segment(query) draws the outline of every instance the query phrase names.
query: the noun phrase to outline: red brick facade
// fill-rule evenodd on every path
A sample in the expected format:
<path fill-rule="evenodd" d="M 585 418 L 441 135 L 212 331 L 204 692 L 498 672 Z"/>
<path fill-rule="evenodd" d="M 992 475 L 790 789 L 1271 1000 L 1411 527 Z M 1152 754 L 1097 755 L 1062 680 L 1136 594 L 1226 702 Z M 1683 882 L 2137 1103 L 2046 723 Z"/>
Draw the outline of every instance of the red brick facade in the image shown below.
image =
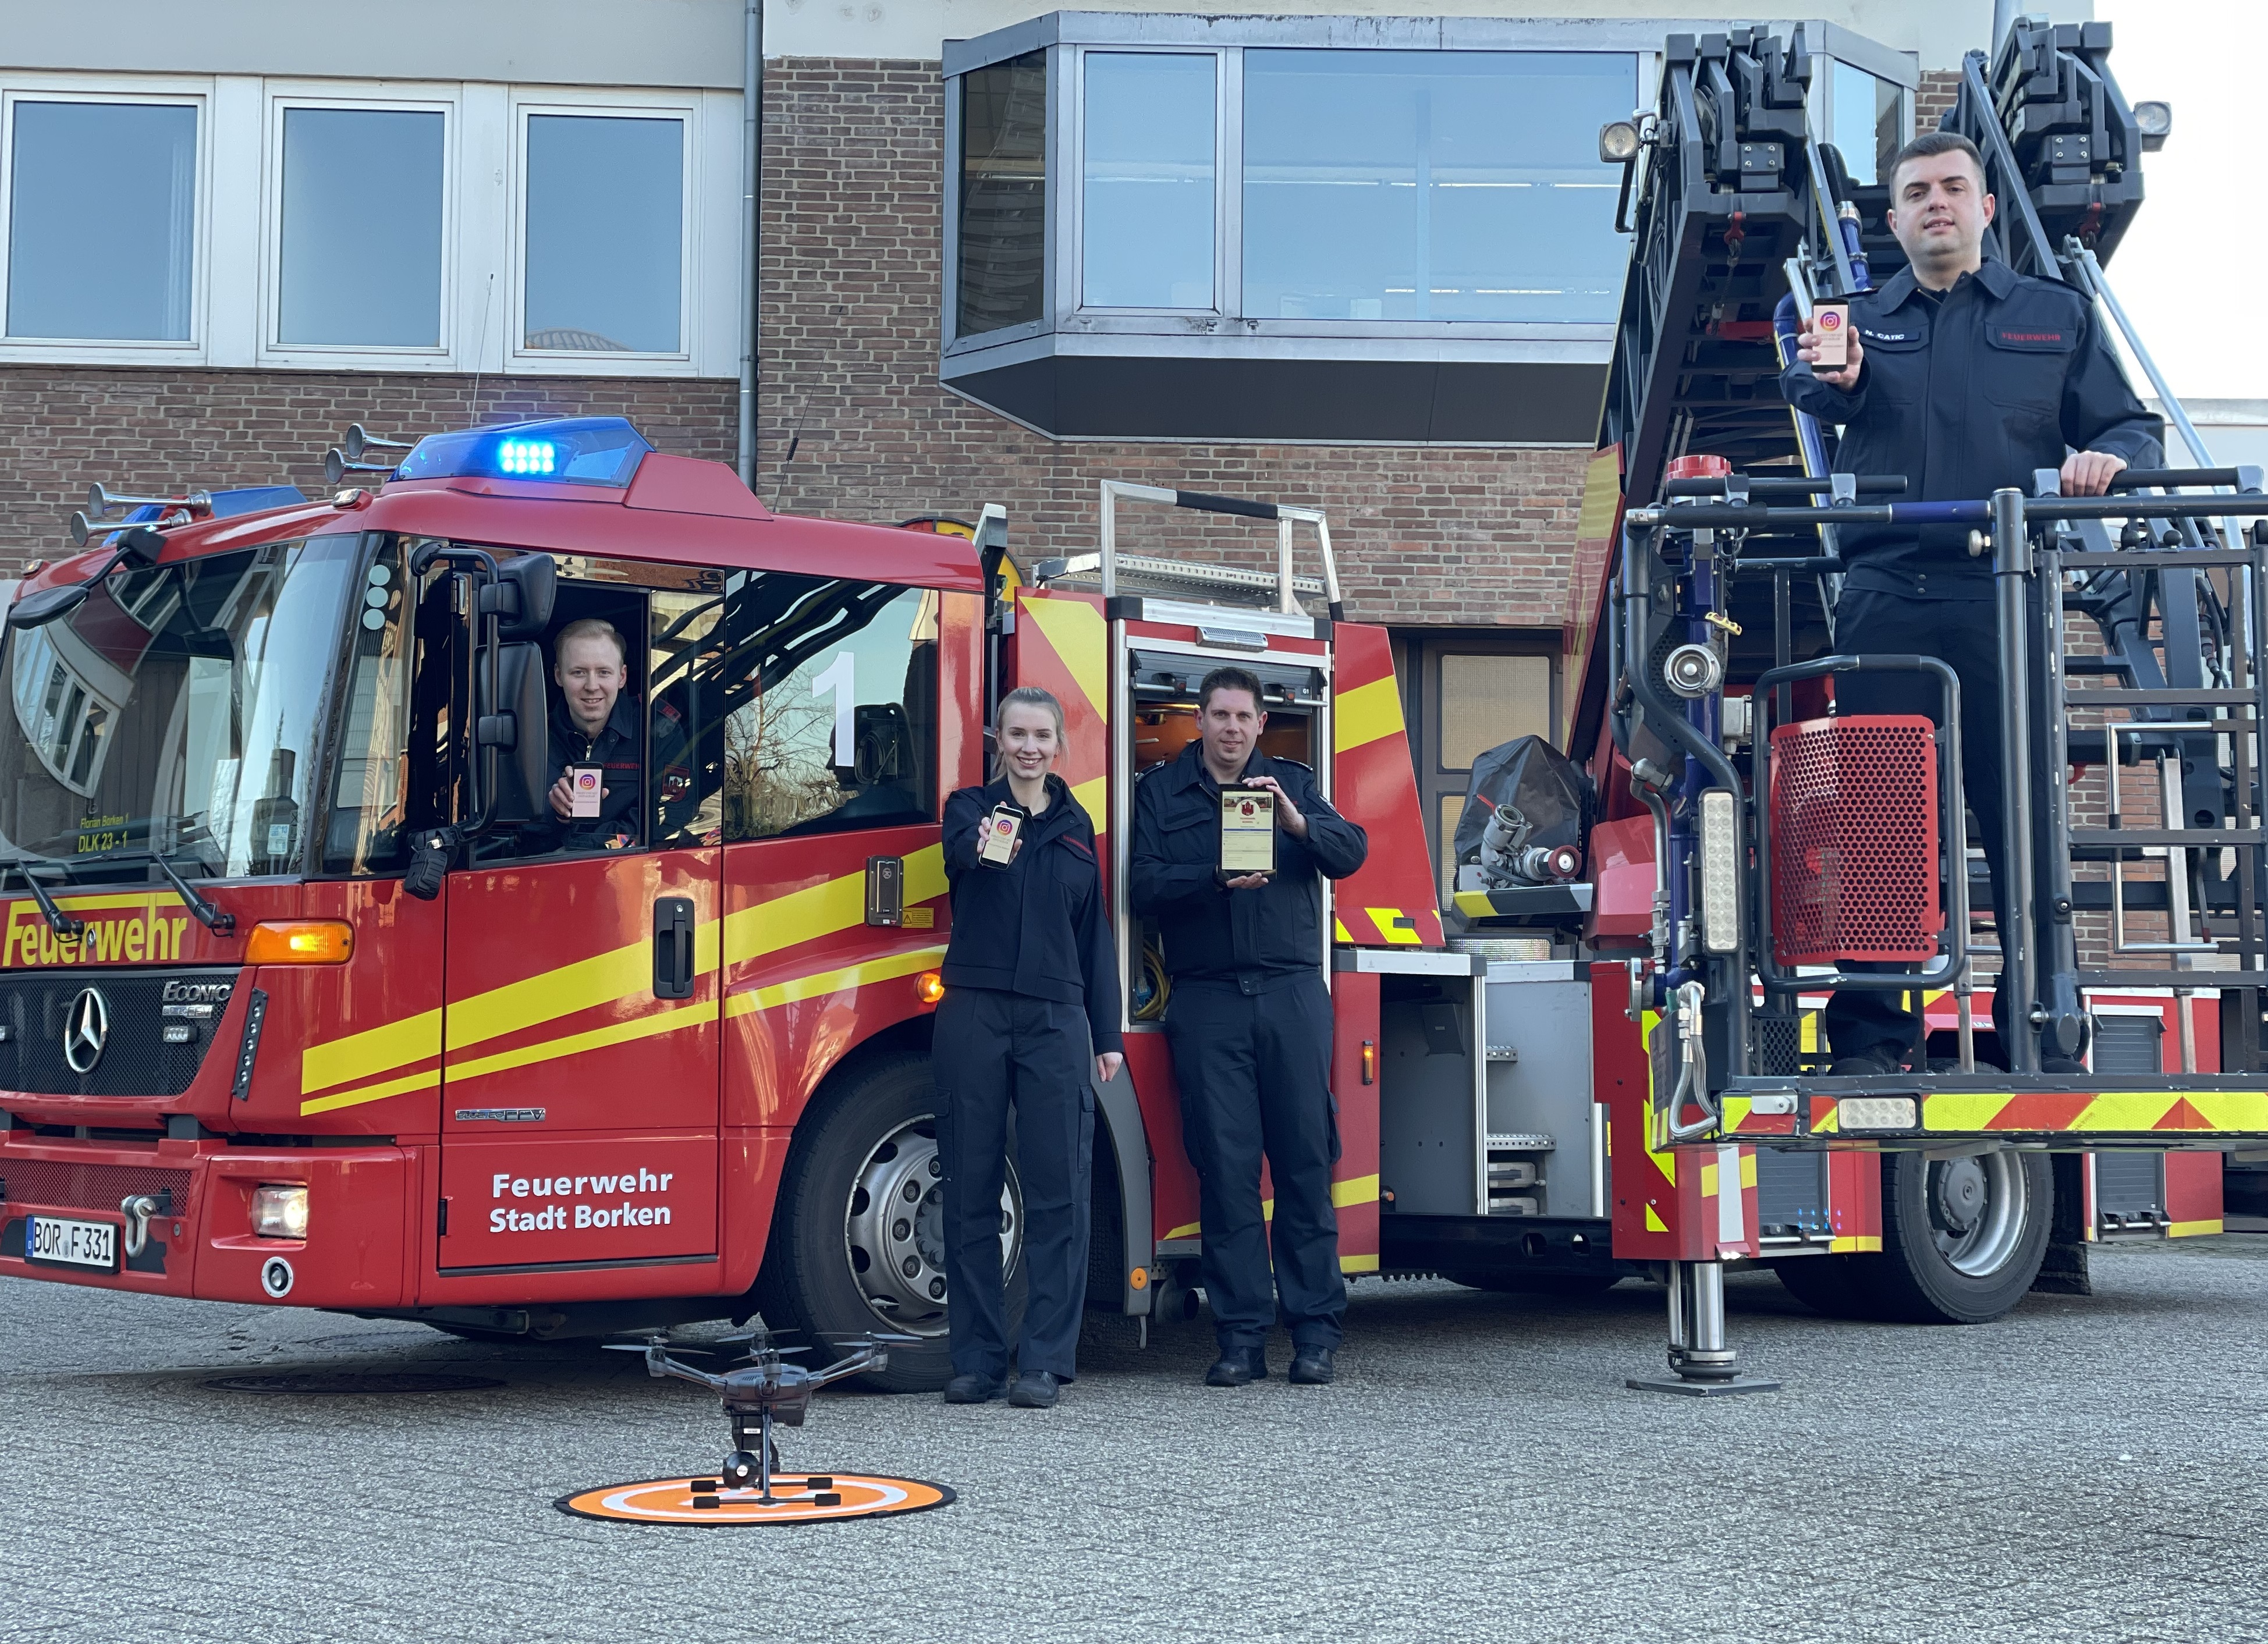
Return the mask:
<path fill-rule="evenodd" d="M 1921 73 L 1916 92 L 1914 129 L 1917 135 L 1938 129 L 1942 118 L 1954 107 L 1962 77 L 1958 72 L 1948 70 L 1927 70 Z"/>
<path fill-rule="evenodd" d="M 1401 624 L 1557 628 L 1564 618 L 1584 452 L 1065 443 L 1049 441 L 946 391 L 938 381 L 944 93 L 936 63 L 803 60 L 772 64 L 768 75 L 763 359 L 758 490 L 777 506 L 879 521 L 937 512 L 971 517 L 987 501 L 1007 506 L 1015 552 L 1026 560 L 1094 547 L 1097 481 L 1106 476 L 1322 506 L 1330 517 L 1352 616 Z M 11 461 L 0 478 L 0 568 L 64 550 L 63 521 L 93 480 L 123 491 L 284 483 L 320 488 L 321 454 L 351 420 L 383 433 L 416 435 L 483 420 L 588 412 L 628 414 L 660 448 L 728 461 L 733 456 L 736 384 L 719 380 L 598 380 L 14 365 L 0 368 L 0 426 L 7 429 Z M 1130 514 L 1126 545 L 1267 553 L 1262 532 L 1169 510 Z"/>
<path fill-rule="evenodd" d="M 1586 453 L 1563 450 L 1469 450 L 1052 442 L 947 392 L 938 382 L 944 99 L 939 65 L 921 62 L 791 61 L 768 68 L 762 492 L 781 507 L 874 520 L 944 511 L 970 518 L 984 502 L 1005 504 L 1020 558 L 1093 549 L 1097 535 L 1096 481 L 1108 477 L 1322 506 L 1329 514 L 1352 616 L 1395 623 L 1558 627 L 1563 615 Z M 1131 513 L 1125 546 L 1209 544 L 1263 552 L 1262 532 L 1165 509 Z M 799 425 L 794 463 L 782 461 Z"/>

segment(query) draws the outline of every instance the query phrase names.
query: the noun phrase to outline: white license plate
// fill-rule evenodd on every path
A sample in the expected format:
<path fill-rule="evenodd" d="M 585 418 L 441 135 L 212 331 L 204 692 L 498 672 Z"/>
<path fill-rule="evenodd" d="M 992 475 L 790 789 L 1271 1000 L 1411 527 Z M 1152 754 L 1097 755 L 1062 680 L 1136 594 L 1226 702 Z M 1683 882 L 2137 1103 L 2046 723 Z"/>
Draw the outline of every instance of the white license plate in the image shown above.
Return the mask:
<path fill-rule="evenodd" d="M 26 1257 L 31 1262 L 118 1271 L 118 1225 L 36 1216 L 26 1219 Z"/>

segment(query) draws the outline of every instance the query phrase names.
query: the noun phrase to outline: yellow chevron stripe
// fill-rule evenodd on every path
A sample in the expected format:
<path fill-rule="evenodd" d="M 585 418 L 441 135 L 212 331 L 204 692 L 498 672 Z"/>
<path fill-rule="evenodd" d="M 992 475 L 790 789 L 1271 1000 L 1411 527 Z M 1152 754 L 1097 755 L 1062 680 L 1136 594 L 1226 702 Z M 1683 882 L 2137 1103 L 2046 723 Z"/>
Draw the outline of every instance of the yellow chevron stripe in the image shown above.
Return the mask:
<path fill-rule="evenodd" d="M 1666 1223 L 1657 1213 L 1653 1205 L 1649 1203 L 1644 1206 L 1644 1216 L 1646 1229 L 1650 1232 L 1667 1233 L 1668 1229 Z"/>
<path fill-rule="evenodd" d="M 1343 944 L 1352 943 L 1352 939 L 1343 920 L 1335 917 L 1334 923 L 1336 941 Z"/>
<path fill-rule="evenodd" d="M 1344 753 L 1385 737 L 1403 734 L 1405 727 L 1395 676 L 1390 673 L 1381 678 L 1339 693 L 1332 700 L 1334 745 L 1335 752 Z"/>
<path fill-rule="evenodd" d="M 1380 1196 L 1380 1176 L 1374 1175 L 1334 1182 L 1331 1185 L 1331 1201 L 1335 1207 L 1342 1208 L 1378 1202 Z"/>
<path fill-rule="evenodd" d="M 2225 1222 L 2220 1219 L 2169 1222 L 2166 1228 L 2166 1236 L 2170 1238 L 2222 1234 L 2225 1230 Z"/>
<path fill-rule="evenodd" d="M 300 1112 L 304 1117 L 361 1105 L 411 1092 L 438 1087 L 442 1078 L 438 1067 L 372 1086 L 365 1086 L 301 1102 Z"/>
<path fill-rule="evenodd" d="M 445 1072 L 453 1083 L 701 1025 L 718 1020 L 707 1002 L 697 1001 L 659 1010 L 637 1018 L 484 1057 L 449 1064 Z"/>
<path fill-rule="evenodd" d="M 1716 1197 L 1719 1191 L 1719 1167 L 1713 1162 L 1705 1164 L 1702 1167 L 1700 1192 L 1705 1198 Z"/>
<path fill-rule="evenodd" d="M 1366 908 L 1363 910 L 1369 916 L 1385 942 L 1390 945 L 1419 945 L 1419 935 L 1410 924 L 1405 923 L 1406 916 L 1399 908 Z"/>
<path fill-rule="evenodd" d="M 1877 1235 L 1837 1236 L 1830 1240 L 1829 1247 L 1831 1253 L 1850 1253 L 1879 1252 L 1881 1248 L 1881 1239 Z"/>
<path fill-rule="evenodd" d="M 1757 1155 L 1752 1151 L 1744 1149 L 1740 1162 L 1740 1186 L 1744 1189 L 1756 1188 L 1758 1182 Z"/>
<path fill-rule="evenodd" d="M 1197 1236 L 1201 1234 L 1201 1222 L 1194 1222 L 1170 1228 L 1164 1236 L 1165 1242 Z"/>
<path fill-rule="evenodd" d="M 742 963 L 863 924 L 865 916 L 863 869 L 730 914 L 724 921 L 724 957 L 727 963 Z M 947 888 L 940 845 L 932 844 L 905 857 L 904 900 L 909 906 L 943 895 Z"/>
<path fill-rule="evenodd" d="M 302 1095 L 369 1076 L 372 1073 L 441 1054 L 443 1012 L 434 1009 L 304 1050 L 301 1055 Z M 302 1113 L 328 1110 L 320 1107 L 303 1105 Z"/>
<path fill-rule="evenodd" d="M 1094 778 L 1071 789 L 1071 797 L 1086 812 L 1093 828 L 1099 837 L 1108 831 L 1107 807 L 1108 776 Z"/>
<path fill-rule="evenodd" d="M 806 999 L 847 991 L 865 984 L 912 974 L 935 965 L 945 955 L 943 947 L 934 947 L 869 961 L 766 986 L 728 994 L 724 1014 L 729 1019 Z"/>
<path fill-rule="evenodd" d="M 2007 1093 L 1993 1092 L 1933 1093 L 1922 1105 L 1924 1130 L 1975 1132 L 1983 1130 L 2010 1099 Z"/>
<path fill-rule="evenodd" d="M 1019 600 L 1018 610 L 1032 618 L 1097 716 L 1107 719 L 1108 706 L 1106 625 L 1101 612 L 1081 598 L 1035 598 Z"/>
<path fill-rule="evenodd" d="M 60 910 L 70 912 L 100 910 L 123 907 L 147 908 L 152 910 L 181 909 L 186 905 L 177 893 L 168 889 L 147 889 L 135 892 L 54 896 L 53 899 Z M 32 899 L 11 898 L 14 902 L 23 902 L 27 908 L 35 904 Z"/>
<path fill-rule="evenodd" d="M 1340 1264 L 1343 1273 L 1366 1273 L 1378 1272 L 1380 1268 L 1380 1257 L 1373 1254 L 1341 1256 Z"/>

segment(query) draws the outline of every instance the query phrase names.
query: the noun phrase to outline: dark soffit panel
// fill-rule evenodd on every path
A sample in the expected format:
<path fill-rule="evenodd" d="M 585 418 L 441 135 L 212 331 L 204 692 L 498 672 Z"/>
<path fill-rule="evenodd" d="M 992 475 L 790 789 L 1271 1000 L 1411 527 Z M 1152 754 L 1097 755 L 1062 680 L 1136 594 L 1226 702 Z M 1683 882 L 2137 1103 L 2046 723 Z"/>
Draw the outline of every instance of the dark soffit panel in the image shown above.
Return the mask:
<path fill-rule="evenodd" d="M 1561 362 L 1484 363 L 1050 356 L 948 378 L 954 390 L 1057 438 L 1271 442 L 1592 445 L 1596 438 L 1608 367 Z"/>

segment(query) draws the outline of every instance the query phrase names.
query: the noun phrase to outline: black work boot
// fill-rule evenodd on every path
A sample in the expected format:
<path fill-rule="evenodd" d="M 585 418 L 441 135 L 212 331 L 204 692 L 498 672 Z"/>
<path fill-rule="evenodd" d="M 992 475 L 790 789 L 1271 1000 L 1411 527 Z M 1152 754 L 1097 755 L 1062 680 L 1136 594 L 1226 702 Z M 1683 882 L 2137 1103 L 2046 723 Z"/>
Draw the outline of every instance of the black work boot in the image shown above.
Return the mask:
<path fill-rule="evenodd" d="M 1241 1387 L 1256 1380 L 1265 1379 L 1268 1375 L 1263 1347 L 1222 1347 L 1219 1359 L 1209 1369 L 1204 1378 L 1207 1386 L 1222 1388 Z"/>
<path fill-rule="evenodd" d="M 954 1375 L 947 1383 L 944 1394 L 944 1402 L 955 1404 L 980 1404 L 1000 1398 L 1007 1390 L 1004 1378 L 989 1377 L 971 1373 Z"/>
<path fill-rule="evenodd" d="M 1335 1380 L 1334 1349 L 1314 1345 L 1297 1349 L 1288 1373 L 1288 1381 L 1294 1385 L 1327 1385 Z"/>
<path fill-rule="evenodd" d="M 1838 1058 L 1830 1067 L 1830 1077 L 1878 1077 L 1894 1075 L 1904 1071 L 1894 1053 L 1886 1048 L 1874 1047 Z"/>
<path fill-rule="evenodd" d="M 1029 1409 L 1052 1409 L 1058 1401 L 1061 1382 L 1053 1373 L 1042 1370 L 1020 1372 L 1008 1394 L 1008 1403 L 1012 1406 Z"/>

